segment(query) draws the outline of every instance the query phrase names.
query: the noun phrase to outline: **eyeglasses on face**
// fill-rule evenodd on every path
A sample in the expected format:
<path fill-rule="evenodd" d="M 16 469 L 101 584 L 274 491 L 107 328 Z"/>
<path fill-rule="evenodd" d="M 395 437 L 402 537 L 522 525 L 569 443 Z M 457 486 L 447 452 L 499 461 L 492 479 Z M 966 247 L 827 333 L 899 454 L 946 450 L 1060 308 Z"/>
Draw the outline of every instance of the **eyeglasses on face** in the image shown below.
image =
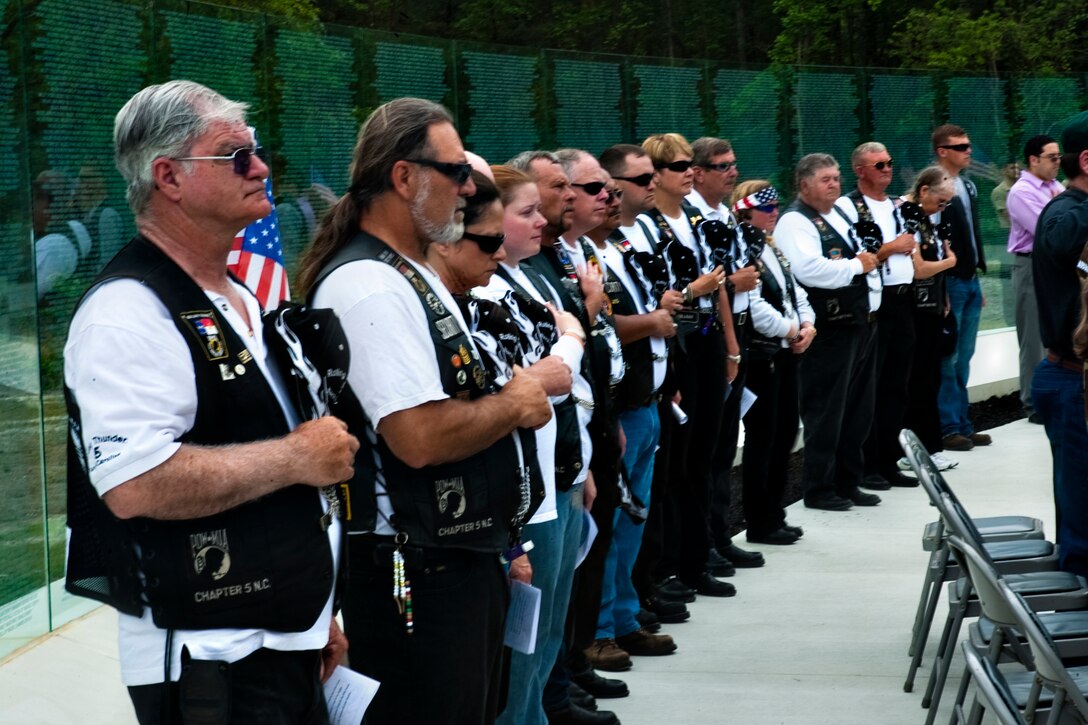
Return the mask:
<path fill-rule="evenodd" d="M 1040 158 L 1052 162 L 1056 163 L 1060 161 L 1061 157 L 1061 153 L 1054 153 L 1048 154 L 1040 155 Z"/>
<path fill-rule="evenodd" d="M 622 189 L 614 188 L 607 190 L 607 202 L 611 203 L 612 201 L 617 200 L 622 200 L 624 193 Z"/>
<path fill-rule="evenodd" d="M 651 182 L 653 178 L 653 173 L 651 172 L 632 177 L 625 177 L 615 176 L 614 179 L 628 182 L 640 187 L 647 187 Z"/>
<path fill-rule="evenodd" d="M 692 162 L 689 160 L 679 160 L 664 164 L 655 164 L 655 168 L 668 170 L 677 173 L 683 173 L 689 170 L 692 166 Z"/>
<path fill-rule="evenodd" d="M 753 207 L 754 210 L 769 214 L 770 213 L 777 211 L 779 207 L 778 203 L 769 203 L 767 204 L 761 204 Z"/>
<path fill-rule="evenodd" d="M 232 161 L 233 173 L 243 176 L 247 175 L 251 167 L 253 157 L 255 156 L 263 161 L 268 162 L 263 147 L 257 147 L 242 147 L 235 150 L 230 155 L 210 156 L 201 156 L 179 157 L 174 160 L 181 161 L 207 160 Z"/>
<path fill-rule="evenodd" d="M 893 165 L 893 159 L 887 159 L 889 160 L 875 162 L 875 163 L 866 165 L 874 168 L 878 171 L 882 171 L 886 169 L 886 168 L 890 169 Z"/>
<path fill-rule="evenodd" d="M 950 204 L 950 199 L 945 199 L 936 202 L 936 210 L 942 210 Z"/>
<path fill-rule="evenodd" d="M 736 167 L 737 163 L 735 160 L 731 162 L 724 162 L 700 165 L 700 168 L 722 172 L 726 172 Z"/>
<path fill-rule="evenodd" d="M 467 182 L 471 175 L 472 169 L 471 164 L 464 162 L 443 162 L 425 158 L 411 158 L 403 160 L 431 168 L 447 177 L 457 185 L 462 186 Z"/>
<path fill-rule="evenodd" d="M 478 234 L 465 231 L 462 235 L 464 239 L 470 240 L 477 244 L 480 250 L 487 255 L 493 255 L 503 245 L 505 238 L 505 234 L 489 235 Z"/>
<path fill-rule="evenodd" d="M 941 145 L 937 147 L 940 149 L 944 149 L 951 150 L 962 153 L 969 151 L 972 147 L 970 143 L 960 143 L 958 144 L 953 144 Z"/>
<path fill-rule="evenodd" d="M 580 189 L 590 196 L 595 197 L 605 188 L 607 182 L 599 181 L 593 181 L 595 182 L 579 183 L 571 183 L 571 185 Z"/>

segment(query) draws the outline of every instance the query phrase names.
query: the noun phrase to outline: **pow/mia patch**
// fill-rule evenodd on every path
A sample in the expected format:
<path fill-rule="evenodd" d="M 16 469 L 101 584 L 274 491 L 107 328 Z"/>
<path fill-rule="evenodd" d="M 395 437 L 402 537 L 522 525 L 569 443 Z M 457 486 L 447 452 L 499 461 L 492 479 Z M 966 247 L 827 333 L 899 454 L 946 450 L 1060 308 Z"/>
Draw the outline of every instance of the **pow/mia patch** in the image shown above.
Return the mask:
<path fill-rule="evenodd" d="M 435 491 L 438 509 L 441 514 L 447 514 L 456 519 L 461 517 L 466 512 L 467 502 L 463 478 L 459 476 L 448 479 L 440 479 L 435 481 Z"/>
<path fill-rule="evenodd" d="M 837 298 L 834 298 L 826 300 L 826 308 L 830 316 L 838 315 L 840 313 L 841 309 L 839 301 Z"/>
<path fill-rule="evenodd" d="M 201 343 L 208 360 L 221 360 L 227 358 L 229 354 L 224 337 L 221 332 L 220 324 L 213 310 L 180 313 L 180 317 L 187 323 L 187 327 L 193 332 Z"/>
<path fill-rule="evenodd" d="M 226 529 L 190 534 L 190 545 L 193 569 L 197 576 L 215 581 L 222 579 L 229 571 L 231 567 L 230 549 Z"/>

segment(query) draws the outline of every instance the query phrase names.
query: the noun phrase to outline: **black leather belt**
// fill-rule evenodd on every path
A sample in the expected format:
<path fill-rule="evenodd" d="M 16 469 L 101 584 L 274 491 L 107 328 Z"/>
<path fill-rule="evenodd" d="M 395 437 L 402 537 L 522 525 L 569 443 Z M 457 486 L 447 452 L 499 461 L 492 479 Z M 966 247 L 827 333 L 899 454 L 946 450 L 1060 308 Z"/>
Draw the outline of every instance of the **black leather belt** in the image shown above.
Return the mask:
<path fill-rule="evenodd" d="M 733 315 L 734 327 L 740 327 L 746 325 L 749 319 L 749 310 L 745 310 L 740 312 Z"/>
<path fill-rule="evenodd" d="M 1050 362 L 1070 371 L 1078 373 L 1082 373 L 1086 365 L 1082 362 L 1061 356 L 1050 350 L 1047 350 L 1046 359 Z"/>
<path fill-rule="evenodd" d="M 866 314 L 865 321 L 871 324 L 876 322 L 878 318 L 878 313 L 870 311 Z"/>
<path fill-rule="evenodd" d="M 1027 258 L 1031 258 L 1032 254 L 1031 252 L 1014 252 L 1015 256 Z"/>

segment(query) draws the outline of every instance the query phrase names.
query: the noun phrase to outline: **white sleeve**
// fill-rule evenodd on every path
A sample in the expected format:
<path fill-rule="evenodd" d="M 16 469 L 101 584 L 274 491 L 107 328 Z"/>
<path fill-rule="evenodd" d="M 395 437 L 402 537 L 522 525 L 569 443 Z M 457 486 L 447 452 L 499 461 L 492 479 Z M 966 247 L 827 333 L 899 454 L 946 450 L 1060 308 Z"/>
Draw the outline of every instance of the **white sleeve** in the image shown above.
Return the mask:
<path fill-rule="evenodd" d="M 195 423 L 197 396 L 191 352 L 160 299 L 151 290 L 133 279 L 120 279 L 102 285 L 85 300 L 73 318 L 65 351 L 65 382 L 79 405 L 82 437 L 90 478 L 100 495 L 152 469 L 170 458 L 180 446 L 179 439 Z"/>
<path fill-rule="evenodd" d="M 846 196 L 842 196 L 835 202 L 835 206 L 839 208 L 846 216 L 849 220 L 851 224 L 856 224 L 859 218 L 856 206 L 850 198 Z"/>
<path fill-rule="evenodd" d="M 832 260 L 824 256 L 818 231 L 812 221 L 799 212 L 792 211 L 786 213 L 779 219 L 774 232 L 775 242 L 790 261 L 796 279 L 803 284 L 813 287 L 828 289 L 836 289 L 848 286 L 856 275 L 863 273 L 862 263 L 857 258 Z"/>
<path fill-rule="evenodd" d="M 762 283 L 750 293 L 750 308 L 753 325 L 756 331 L 765 336 L 775 338 L 785 337 L 789 330 L 789 321 L 762 296 Z"/>
<path fill-rule="evenodd" d="M 806 322 L 814 324 L 816 316 L 808 298 L 807 291 L 801 286 L 798 283 L 795 287 L 797 302 L 797 308 L 799 319 L 802 324 Z"/>
<path fill-rule="evenodd" d="M 349 342 L 351 359 L 348 380 L 375 430 L 387 415 L 449 397 L 442 387 L 438 365 L 425 312 L 417 295 L 400 273 L 384 263 L 375 261 L 358 261 L 343 265 L 323 280 L 314 296 L 314 306 L 332 308 L 337 314 Z"/>

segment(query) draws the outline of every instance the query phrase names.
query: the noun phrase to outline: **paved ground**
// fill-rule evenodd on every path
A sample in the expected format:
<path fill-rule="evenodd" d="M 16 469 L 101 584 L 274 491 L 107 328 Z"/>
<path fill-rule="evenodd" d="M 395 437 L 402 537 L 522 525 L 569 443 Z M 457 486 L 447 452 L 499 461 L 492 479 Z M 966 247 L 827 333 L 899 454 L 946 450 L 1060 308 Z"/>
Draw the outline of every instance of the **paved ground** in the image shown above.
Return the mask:
<path fill-rule="evenodd" d="M 740 594 L 726 601 L 703 598 L 693 604 L 690 622 L 666 627 L 680 645 L 677 654 L 661 658 L 637 658 L 634 669 L 622 675 L 633 691 L 629 698 L 600 703 L 618 712 L 624 725 L 770 723 L 888 725 L 923 723 L 925 715 L 919 704 L 930 660 L 920 674 L 916 693 L 903 693 L 909 635 L 926 560 L 920 546 L 922 527 L 935 517 L 920 488 L 888 491 L 881 506 L 844 513 L 809 511 L 798 504 L 790 509 L 790 523 L 804 527 L 805 539 L 791 547 L 751 546 L 764 551 L 768 565 L 760 570 L 741 570 L 733 580 Z M 124 689 L 119 684 L 114 613 L 100 608 L 0 664 L 0 723 L 118 725 L 134 722 Z M 946 476 L 970 513 L 976 516 L 1017 513 L 1042 517 L 1053 536 L 1049 449 L 1042 428 L 1022 420 L 993 430 L 994 446 L 956 455 L 962 464 Z M 932 632 L 928 652 L 935 648 L 939 631 Z M 950 688 L 958 681 L 958 659 Z"/>

